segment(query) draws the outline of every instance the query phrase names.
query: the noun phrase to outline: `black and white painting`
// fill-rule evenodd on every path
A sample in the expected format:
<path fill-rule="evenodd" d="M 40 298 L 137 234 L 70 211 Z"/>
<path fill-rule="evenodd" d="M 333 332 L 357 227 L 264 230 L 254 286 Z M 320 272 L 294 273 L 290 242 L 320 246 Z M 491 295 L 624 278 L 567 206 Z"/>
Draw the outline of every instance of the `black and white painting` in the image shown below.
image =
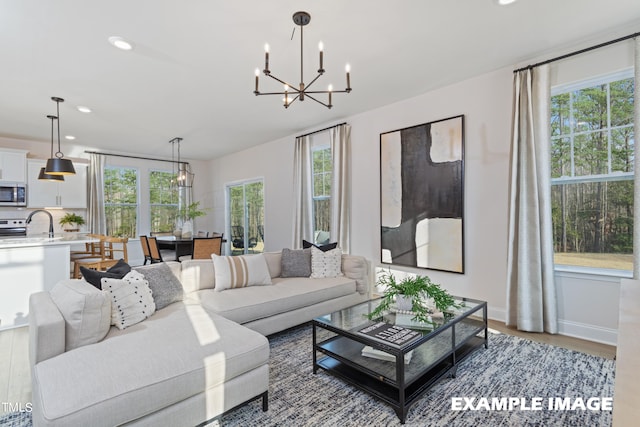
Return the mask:
<path fill-rule="evenodd" d="M 464 143 L 464 115 L 454 117 L 380 134 L 381 166 L 381 259 L 383 263 L 455 272 L 464 273 L 463 207 L 464 195 L 463 161 Z"/>

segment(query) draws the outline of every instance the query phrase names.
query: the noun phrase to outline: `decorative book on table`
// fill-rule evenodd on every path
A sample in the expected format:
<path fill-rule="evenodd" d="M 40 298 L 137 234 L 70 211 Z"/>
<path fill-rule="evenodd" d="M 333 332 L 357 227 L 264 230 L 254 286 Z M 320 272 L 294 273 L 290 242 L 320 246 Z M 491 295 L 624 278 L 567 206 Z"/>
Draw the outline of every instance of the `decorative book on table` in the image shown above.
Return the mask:
<path fill-rule="evenodd" d="M 359 333 L 378 340 L 384 343 L 397 347 L 401 347 L 422 336 L 421 332 L 412 330 L 404 327 L 383 322 L 375 322 L 367 326 L 358 330 Z"/>
<path fill-rule="evenodd" d="M 378 350 L 370 346 L 365 346 L 361 352 L 362 356 L 390 362 L 396 362 L 396 357 L 393 355 L 380 350 Z M 404 363 L 409 364 L 412 357 L 413 349 L 404 355 Z"/>

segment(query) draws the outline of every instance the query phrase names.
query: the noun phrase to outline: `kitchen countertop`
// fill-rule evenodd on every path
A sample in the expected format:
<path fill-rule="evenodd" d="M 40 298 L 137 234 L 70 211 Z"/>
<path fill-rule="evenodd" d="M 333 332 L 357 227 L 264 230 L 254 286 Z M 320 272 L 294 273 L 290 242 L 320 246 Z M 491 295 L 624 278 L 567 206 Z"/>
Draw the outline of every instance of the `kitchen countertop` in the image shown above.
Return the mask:
<path fill-rule="evenodd" d="M 12 236 L 4 237 L 0 237 L 0 249 L 24 247 L 50 246 L 55 245 L 64 245 L 79 244 L 96 242 L 100 240 L 88 236 L 86 233 L 63 233 L 59 234 L 55 234 L 53 238 L 49 238 L 47 234 L 37 234 L 20 237 Z"/>

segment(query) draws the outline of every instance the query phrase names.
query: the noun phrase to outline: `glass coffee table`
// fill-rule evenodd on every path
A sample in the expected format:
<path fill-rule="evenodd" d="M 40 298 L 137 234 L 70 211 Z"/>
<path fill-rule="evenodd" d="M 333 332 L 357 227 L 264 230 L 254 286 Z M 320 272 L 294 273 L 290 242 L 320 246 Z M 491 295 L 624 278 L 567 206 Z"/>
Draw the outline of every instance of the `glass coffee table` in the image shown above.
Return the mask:
<path fill-rule="evenodd" d="M 426 391 L 445 375 L 455 377 L 458 363 L 480 346 L 488 347 L 487 318 L 487 302 L 456 297 L 457 308 L 439 318 L 433 318 L 433 326 L 419 328 L 403 326 L 399 328 L 395 326 L 396 314 L 390 311 L 377 319 L 369 320 L 366 315 L 377 307 L 379 300 L 372 300 L 313 319 L 313 374 L 321 369 L 384 401 L 394 409 L 400 420 L 404 424 L 409 407 Z"/>

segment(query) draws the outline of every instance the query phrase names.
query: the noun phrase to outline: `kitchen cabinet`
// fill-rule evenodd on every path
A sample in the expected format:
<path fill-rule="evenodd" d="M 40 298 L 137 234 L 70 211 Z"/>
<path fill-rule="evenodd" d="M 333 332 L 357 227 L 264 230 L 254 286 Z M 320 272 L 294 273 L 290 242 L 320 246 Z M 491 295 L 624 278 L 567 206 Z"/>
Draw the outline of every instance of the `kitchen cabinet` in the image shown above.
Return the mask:
<path fill-rule="evenodd" d="M 46 160 L 38 159 L 28 159 L 27 164 L 27 208 L 36 208 L 53 207 L 87 209 L 87 164 L 78 163 L 74 163 L 74 167 L 76 171 L 76 175 L 66 175 L 64 182 L 41 181 L 37 179 L 41 168 L 46 166 Z"/>
<path fill-rule="evenodd" d="M 22 150 L 4 149 L 0 149 L 0 181 L 19 182 L 23 183 L 26 182 L 26 159 L 27 151 Z"/>

